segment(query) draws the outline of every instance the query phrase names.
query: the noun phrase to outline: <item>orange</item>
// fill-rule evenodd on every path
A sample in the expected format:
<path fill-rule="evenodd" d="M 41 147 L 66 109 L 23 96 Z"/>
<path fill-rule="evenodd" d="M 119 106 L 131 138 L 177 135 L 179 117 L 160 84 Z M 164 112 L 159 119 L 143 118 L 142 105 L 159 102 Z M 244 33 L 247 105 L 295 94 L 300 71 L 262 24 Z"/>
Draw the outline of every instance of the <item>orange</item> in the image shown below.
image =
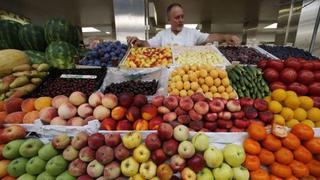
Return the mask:
<path fill-rule="evenodd" d="M 294 150 L 298 148 L 301 144 L 301 143 L 298 137 L 292 133 L 288 133 L 288 135 L 284 138 L 282 140 L 282 145 L 287 148 L 291 150 Z"/>
<path fill-rule="evenodd" d="M 287 166 L 276 162 L 272 164 L 271 163 L 270 169 L 272 174 L 282 178 L 287 178 L 291 176 L 292 174 L 292 172 L 289 166 Z"/>
<path fill-rule="evenodd" d="M 296 96 L 289 96 L 284 100 L 284 104 L 287 108 L 288 107 L 292 109 L 295 109 L 299 107 L 300 103 L 299 98 Z"/>
<path fill-rule="evenodd" d="M 268 108 L 271 112 L 276 113 L 280 113 L 282 110 L 282 105 L 277 101 L 270 101 L 268 104 Z"/>
<path fill-rule="evenodd" d="M 244 163 L 243 162 L 244 168 L 245 166 L 248 170 L 252 171 L 257 170 L 260 168 L 260 160 L 257 156 L 253 155 L 246 154 L 246 157 Z"/>
<path fill-rule="evenodd" d="M 301 121 L 305 120 L 307 117 L 307 113 L 304 109 L 300 108 L 298 108 L 294 110 L 294 117 L 293 118 L 298 120 Z"/>
<path fill-rule="evenodd" d="M 270 180 L 282 180 L 282 178 L 276 177 L 278 176 L 270 175 Z"/>
<path fill-rule="evenodd" d="M 268 134 L 266 138 L 262 141 L 263 147 L 267 149 L 267 150 L 274 151 L 272 152 L 279 150 L 281 147 L 281 142 L 277 137 L 272 134 Z"/>
<path fill-rule="evenodd" d="M 300 140 L 309 140 L 313 138 L 314 136 L 314 132 L 312 128 L 307 125 L 301 123 L 299 124 L 298 124 L 292 127 L 291 132 L 292 133 L 297 136 Z"/>
<path fill-rule="evenodd" d="M 282 164 L 288 164 L 292 162 L 294 158 L 293 159 L 293 155 L 292 152 L 288 149 L 283 147 L 281 148 L 277 151 L 274 153 L 276 161 Z"/>
<path fill-rule="evenodd" d="M 247 154 L 248 153 L 254 155 L 259 154 L 261 150 L 261 146 L 260 146 L 259 142 L 256 141 L 250 138 L 246 138 L 243 143 L 243 146 Z"/>
<path fill-rule="evenodd" d="M 313 157 L 312 156 L 311 152 L 303 146 L 302 145 L 298 147 L 298 148 L 293 151 L 294 157 L 297 160 L 303 163 L 307 163 L 311 161 Z"/>
<path fill-rule="evenodd" d="M 318 121 L 320 121 L 320 109 L 315 107 L 312 108 L 307 111 L 307 118 L 315 122 Z"/>
<path fill-rule="evenodd" d="M 260 168 L 260 169 L 253 171 L 250 172 L 250 179 L 253 180 L 269 180 L 270 178 L 268 172 L 265 170 Z"/>
<path fill-rule="evenodd" d="M 318 177 L 320 177 L 320 161 L 315 160 L 311 160 L 310 162 L 306 164 L 308 168 L 311 175 Z"/>
<path fill-rule="evenodd" d="M 310 175 L 309 174 L 309 170 L 308 167 L 304 164 L 298 161 L 294 160 L 289 164 L 289 166 L 291 169 L 293 173 L 293 175 L 299 178 L 306 176 Z"/>
<path fill-rule="evenodd" d="M 273 100 L 281 102 L 281 101 L 285 100 L 285 99 L 287 95 L 285 90 L 283 89 L 278 89 L 274 90 L 271 94 L 271 97 Z"/>
<path fill-rule="evenodd" d="M 255 123 L 251 123 L 247 130 L 248 133 L 251 138 L 258 141 L 264 140 L 267 136 L 267 133 L 265 129 L 261 124 Z"/>
<path fill-rule="evenodd" d="M 311 139 L 305 142 L 304 141 L 304 145 L 311 153 L 316 154 L 320 154 L 320 137 L 315 137 Z"/>
<path fill-rule="evenodd" d="M 262 148 L 258 156 L 260 160 L 261 164 L 265 165 L 269 165 L 271 164 L 275 161 L 275 157 L 273 153 L 270 151 L 266 149 Z"/>
<path fill-rule="evenodd" d="M 314 104 L 312 98 L 311 98 L 307 96 L 300 96 L 299 99 L 300 103 L 300 107 L 306 110 L 308 110 L 312 108 Z"/>

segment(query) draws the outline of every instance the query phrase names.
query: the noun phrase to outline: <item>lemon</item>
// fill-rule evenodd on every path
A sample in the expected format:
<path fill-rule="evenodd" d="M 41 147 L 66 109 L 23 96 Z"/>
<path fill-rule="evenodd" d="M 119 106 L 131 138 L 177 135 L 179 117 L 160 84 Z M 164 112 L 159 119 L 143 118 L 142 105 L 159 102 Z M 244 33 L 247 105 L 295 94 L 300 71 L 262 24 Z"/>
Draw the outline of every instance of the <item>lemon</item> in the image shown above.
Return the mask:
<path fill-rule="evenodd" d="M 182 76 L 182 80 L 185 82 L 189 81 L 189 76 L 186 74 Z"/>
<path fill-rule="evenodd" d="M 227 75 L 227 74 L 225 70 L 219 69 L 218 70 L 218 76 L 222 79 L 228 76 Z"/>
<path fill-rule="evenodd" d="M 199 84 L 201 85 L 205 83 L 205 82 L 204 78 L 199 78 L 198 81 Z"/>
<path fill-rule="evenodd" d="M 205 82 L 209 87 L 213 86 L 214 82 L 213 78 L 209 76 L 205 77 Z"/>
<path fill-rule="evenodd" d="M 218 87 L 218 92 L 221 92 L 219 93 L 225 92 L 225 87 L 221 85 L 221 86 Z"/>
<path fill-rule="evenodd" d="M 231 87 L 230 85 L 226 87 L 226 92 L 230 93 L 234 91 L 233 90 L 232 85 Z"/>
<path fill-rule="evenodd" d="M 292 109 L 285 107 L 284 107 L 281 112 L 280 115 L 287 121 L 292 119 L 294 115 L 294 113 Z"/>
<path fill-rule="evenodd" d="M 302 121 L 301 123 L 305 124 L 311 127 L 312 128 L 316 127 L 315 126 L 314 122 L 310 120 L 307 119 L 307 120 Z"/>
<path fill-rule="evenodd" d="M 315 107 L 312 108 L 307 111 L 307 118 L 313 121 L 320 121 L 320 109 Z"/>
<path fill-rule="evenodd" d="M 205 84 L 203 84 L 202 86 L 201 84 L 201 89 L 202 87 L 203 92 L 208 92 L 209 91 L 209 87 Z"/>
<path fill-rule="evenodd" d="M 170 93 L 170 95 L 179 95 L 179 90 L 177 89 L 173 89 Z"/>
<path fill-rule="evenodd" d="M 307 113 L 304 109 L 300 108 L 298 108 L 294 110 L 294 119 L 298 119 L 296 120 L 302 121 L 306 119 L 307 117 Z"/>
<path fill-rule="evenodd" d="M 276 113 L 280 113 L 282 110 L 282 105 L 277 101 L 270 101 L 270 103 L 268 103 L 268 108 L 271 112 Z"/>
<path fill-rule="evenodd" d="M 202 88 L 199 88 L 195 91 L 198 92 L 203 93 L 203 92 Z"/>
<path fill-rule="evenodd" d="M 216 86 L 212 86 L 211 88 L 210 86 L 210 92 L 215 93 L 218 91 Z"/>
<path fill-rule="evenodd" d="M 281 125 L 285 125 L 285 120 L 281 115 L 275 114 L 273 119 L 273 123 L 275 123 Z"/>
<path fill-rule="evenodd" d="M 191 88 L 194 92 L 195 91 L 199 88 L 199 84 L 196 82 L 192 82 L 191 84 Z"/>
<path fill-rule="evenodd" d="M 201 70 L 200 71 L 200 76 L 204 78 L 207 77 L 207 71 L 203 69 Z"/>
<path fill-rule="evenodd" d="M 288 90 L 290 91 L 286 91 L 286 95 L 289 96 L 297 96 L 297 95 L 294 91 Z"/>
<path fill-rule="evenodd" d="M 226 86 L 225 87 L 229 86 L 230 83 L 228 78 L 226 77 L 227 78 L 223 78 L 222 81 L 222 85 Z"/>
<path fill-rule="evenodd" d="M 215 79 L 218 77 L 218 71 L 215 69 L 214 69 L 209 72 L 209 73 L 212 78 Z"/>
<path fill-rule="evenodd" d="M 295 119 L 292 119 L 288 121 L 287 120 L 286 125 L 287 127 L 291 128 L 295 125 L 301 123 L 299 121 Z"/>
<path fill-rule="evenodd" d="M 184 82 L 183 87 L 185 90 L 189 90 L 191 86 L 189 81 L 185 81 L 187 82 Z"/>
<path fill-rule="evenodd" d="M 300 101 L 298 97 L 296 96 L 287 96 L 285 100 L 284 101 L 284 105 L 287 107 L 292 108 L 290 109 L 295 109 L 299 107 L 300 105 Z"/>
<path fill-rule="evenodd" d="M 314 103 L 313 102 L 312 98 L 311 98 L 307 96 L 300 96 L 299 99 L 300 103 L 300 107 L 306 110 L 308 110 L 312 108 Z"/>
<path fill-rule="evenodd" d="M 277 89 L 275 90 L 271 93 L 271 97 L 272 99 L 280 102 L 284 100 L 285 100 L 285 99 L 287 95 L 285 90 L 283 89 Z"/>
<path fill-rule="evenodd" d="M 178 90 L 182 90 L 184 88 L 184 84 L 180 81 L 176 82 L 176 87 Z"/>
<path fill-rule="evenodd" d="M 215 78 L 217 79 L 214 79 L 214 85 L 218 87 L 219 86 L 221 85 L 221 80 L 219 78 Z"/>

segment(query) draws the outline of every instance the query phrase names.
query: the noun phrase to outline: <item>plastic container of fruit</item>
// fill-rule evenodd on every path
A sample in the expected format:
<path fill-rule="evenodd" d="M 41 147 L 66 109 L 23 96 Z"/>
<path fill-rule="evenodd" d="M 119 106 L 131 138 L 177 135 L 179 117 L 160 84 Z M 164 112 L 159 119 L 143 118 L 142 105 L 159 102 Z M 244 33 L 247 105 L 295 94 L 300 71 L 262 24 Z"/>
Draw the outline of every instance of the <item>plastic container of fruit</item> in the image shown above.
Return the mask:
<path fill-rule="evenodd" d="M 156 48 L 148 48 L 144 47 L 144 49 L 148 50 L 149 49 L 157 49 L 161 50 L 165 49 L 169 51 L 170 55 L 168 55 L 169 62 L 165 63 L 167 64 L 154 65 L 150 66 L 146 65 L 137 67 L 129 67 L 132 66 L 137 66 L 133 64 L 135 63 L 131 64 L 133 65 L 128 65 L 130 57 L 130 56 L 135 49 L 137 49 L 138 48 L 134 47 L 129 49 L 128 50 L 124 57 L 122 61 L 120 61 L 119 66 L 120 68 L 129 69 L 143 69 L 147 68 L 164 67 L 168 67 L 172 64 L 174 63 L 173 53 L 171 48 L 170 47 Z M 137 58 L 140 59 L 144 57 L 142 57 Z"/>
<path fill-rule="evenodd" d="M 113 83 L 119 83 L 132 80 L 135 81 L 139 80 L 143 82 L 150 82 L 154 80 L 158 81 L 155 94 L 146 94 L 149 100 L 150 99 L 156 95 L 167 95 L 167 88 L 166 90 L 168 74 L 168 69 L 166 68 L 156 67 L 158 68 L 146 68 L 132 69 L 112 68 L 108 68 L 108 74 L 103 83 L 100 89 L 101 92 L 106 92 L 107 87 Z"/>
<path fill-rule="evenodd" d="M 257 45 L 254 46 L 251 47 L 255 49 L 256 49 L 256 50 L 262 54 L 263 54 L 272 59 L 280 59 L 267 51 L 263 49 Z"/>
<path fill-rule="evenodd" d="M 190 57 L 190 61 L 193 63 L 187 63 L 189 62 L 183 63 L 179 63 L 179 58 L 185 58 L 187 59 L 189 55 L 192 56 L 196 56 L 205 57 L 210 59 L 213 58 L 214 60 L 218 59 L 221 61 L 216 63 L 212 62 L 208 62 L 210 63 L 205 62 L 204 64 L 208 64 L 213 66 L 222 68 L 228 65 L 230 65 L 230 63 L 218 49 L 213 45 L 206 45 L 204 46 L 173 46 L 172 51 L 173 51 L 174 61 L 174 65 L 177 66 L 183 65 L 196 64 L 201 63 L 201 58 L 198 63 L 197 60 L 200 58 L 196 57 Z"/>

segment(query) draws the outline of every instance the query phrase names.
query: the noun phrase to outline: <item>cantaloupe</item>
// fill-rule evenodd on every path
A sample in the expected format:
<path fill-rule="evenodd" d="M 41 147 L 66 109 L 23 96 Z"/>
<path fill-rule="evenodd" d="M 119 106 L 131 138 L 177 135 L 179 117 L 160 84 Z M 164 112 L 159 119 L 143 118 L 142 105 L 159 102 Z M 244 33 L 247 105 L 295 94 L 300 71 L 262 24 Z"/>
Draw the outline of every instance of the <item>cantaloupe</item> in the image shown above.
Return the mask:
<path fill-rule="evenodd" d="M 0 77 L 2 77 L 11 73 L 13 68 L 19 65 L 25 64 L 29 64 L 29 59 L 27 55 L 22 51 L 14 49 L 6 49 L 4 50 L 0 50 Z"/>

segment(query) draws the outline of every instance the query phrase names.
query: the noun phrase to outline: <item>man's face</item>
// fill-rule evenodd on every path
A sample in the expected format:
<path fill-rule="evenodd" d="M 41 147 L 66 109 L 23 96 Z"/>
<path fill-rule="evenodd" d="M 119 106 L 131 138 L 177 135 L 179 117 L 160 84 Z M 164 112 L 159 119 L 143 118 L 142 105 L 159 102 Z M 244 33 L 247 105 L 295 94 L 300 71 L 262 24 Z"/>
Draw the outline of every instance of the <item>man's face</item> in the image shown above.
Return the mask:
<path fill-rule="evenodd" d="M 169 22 L 171 25 L 171 27 L 172 31 L 176 31 L 180 32 L 182 30 L 184 22 L 184 13 L 182 8 L 178 6 L 174 6 L 176 7 L 173 7 L 169 13 L 169 17 L 168 18 Z"/>

